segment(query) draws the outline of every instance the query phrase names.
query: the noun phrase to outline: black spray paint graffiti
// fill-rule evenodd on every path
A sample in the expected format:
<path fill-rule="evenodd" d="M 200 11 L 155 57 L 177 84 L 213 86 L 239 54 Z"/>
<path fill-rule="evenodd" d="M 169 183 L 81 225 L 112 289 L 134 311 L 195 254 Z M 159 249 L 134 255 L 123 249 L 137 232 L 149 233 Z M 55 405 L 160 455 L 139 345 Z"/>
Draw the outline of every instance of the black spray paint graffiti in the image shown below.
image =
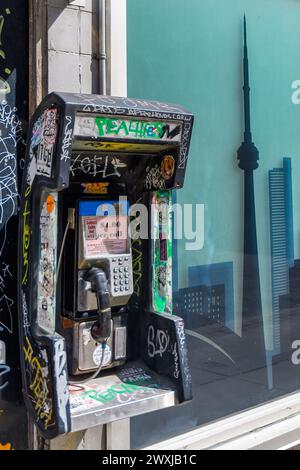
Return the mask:
<path fill-rule="evenodd" d="M 165 137 L 166 138 L 170 140 L 174 139 L 176 136 L 180 134 L 181 130 L 181 125 L 178 125 L 174 127 L 175 128 L 171 130 L 169 124 L 163 126 L 163 130 L 161 138 Z"/>
<path fill-rule="evenodd" d="M 97 155 L 82 157 L 80 154 L 73 158 L 70 168 L 70 172 L 73 177 L 77 172 L 81 172 L 87 175 L 91 176 L 95 176 L 99 175 L 104 179 L 111 177 L 121 177 L 121 171 L 127 168 L 127 165 L 118 158 L 116 157 L 112 158 L 108 156 L 101 156 Z"/>
<path fill-rule="evenodd" d="M 142 270 L 143 252 L 142 251 L 142 240 L 139 238 L 132 240 L 132 247 L 133 265 L 134 285 L 133 289 L 134 291 L 134 295 L 139 298 L 141 294 L 141 290 Z"/>
<path fill-rule="evenodd" d="M 166 184 L 164 179 L 163 179 L 160 166 L 157 163 L 155 166 L 149 169 L 147 168 L 146 170 L 147 172 L 145 184 L 145 189 L 149 190 L 154 189 L 159 189 L 161 190 L 166 189 Z"/>

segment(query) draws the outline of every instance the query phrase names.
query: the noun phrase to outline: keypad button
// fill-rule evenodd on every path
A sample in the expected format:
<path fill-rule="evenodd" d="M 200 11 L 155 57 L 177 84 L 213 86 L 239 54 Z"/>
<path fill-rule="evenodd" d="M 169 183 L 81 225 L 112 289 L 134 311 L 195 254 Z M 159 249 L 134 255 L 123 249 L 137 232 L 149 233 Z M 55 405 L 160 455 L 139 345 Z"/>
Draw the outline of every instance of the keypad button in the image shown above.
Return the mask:
<path fill-rule="evenodd" d="M 118 269 L 116 268 L 114 268 L 114 273 L 117 273 L 118 271 Z"/>
<path fill-rule="evenodd" d="M 118 290 L 120 289 L 116 288 L 114 289 L 115 293 L 118 293 L 120 291 Z"/>
<path fill-rule="evenodd" d="M 114 285 L 117 286 L 118 286 L 119 282 L 118 284 L 118 281 L 115 281 Z"/>
<path fill-rule="evenodd" d="M 125 272 L 129 272 L 129 268 L 127 267 L 125 267 Z"/>
<path fill-rule="evenodd" d="M 129 280 L 126 280 L 125 283 L 127 285 L 129 285 Z"/>
<path fill-rule="evenodd" d="M 124 271 L 124 270 L 121 266 L 119 269 L 120 274 L 121 273 L 125 272 Z"/>
<path fill-rule="evenodd" d="M 122 292 L 124 292 L 124 287 L 121 287 L 120 290 Z"/>

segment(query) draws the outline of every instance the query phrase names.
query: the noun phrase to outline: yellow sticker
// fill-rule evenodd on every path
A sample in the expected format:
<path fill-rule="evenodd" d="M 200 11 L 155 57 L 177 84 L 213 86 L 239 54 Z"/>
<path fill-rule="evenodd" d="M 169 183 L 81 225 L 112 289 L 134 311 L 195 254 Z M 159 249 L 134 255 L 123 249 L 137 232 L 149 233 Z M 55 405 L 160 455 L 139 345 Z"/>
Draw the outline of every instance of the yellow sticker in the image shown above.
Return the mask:
<path fill-rule="evenodd" d="M 1 445 L 0 443 L 0 451 L 8 451 L 13 450 L 12 446 L 11 444 Z"/>
<path fill-rule="evenodd" d="M 85 141 L 75 141 L 73 147 L 73 151 L 84 151 L 93 150 L 112 151 L 117 152 L 115 151 L 129 152 L 136 151 L 156 153 L 166 150 L 170 150 L 176 146 L 176 142 L 174 143 L 170 142 L 162 143 L 155 142 L 151 143 L 136 142 L 132 143 L 126 142 L 117 142 Z"/>
<path fill-rule="evenodd" d="M 108 189 L 109 183 L 85 183 L 82 185 L 84 188 L 84 193 L 93 194 L 99 194 L 104 195 L 108 194 Z"/>

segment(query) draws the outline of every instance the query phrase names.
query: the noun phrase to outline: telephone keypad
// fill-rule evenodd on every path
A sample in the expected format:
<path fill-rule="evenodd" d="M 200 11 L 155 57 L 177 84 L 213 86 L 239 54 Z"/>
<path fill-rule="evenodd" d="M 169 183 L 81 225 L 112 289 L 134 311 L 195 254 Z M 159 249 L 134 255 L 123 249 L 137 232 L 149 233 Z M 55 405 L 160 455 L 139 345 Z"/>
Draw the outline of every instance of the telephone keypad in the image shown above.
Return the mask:
<path fill-rule="evenodd" d="M 111 260 L 112 264 L 111 268 L 114 275 L 114 287 L 112 290 L 112 294 L 116 296 L 121 296 L 125 294 L 127 295 L 132 289 L 131 264 L 130 266 L 131 261 L 130 257 L 127 256 L 125 257 L 114 258 Z"/>

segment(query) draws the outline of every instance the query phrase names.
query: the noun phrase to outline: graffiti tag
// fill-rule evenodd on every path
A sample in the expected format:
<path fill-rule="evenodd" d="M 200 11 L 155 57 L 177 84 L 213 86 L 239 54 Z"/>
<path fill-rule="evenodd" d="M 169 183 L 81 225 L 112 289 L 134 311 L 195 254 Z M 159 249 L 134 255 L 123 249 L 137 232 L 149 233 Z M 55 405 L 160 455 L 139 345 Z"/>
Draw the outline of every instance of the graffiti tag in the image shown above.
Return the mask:
<path fill-rule="evenodd" d="M 47 429 L 52 418 L 52 406 L 51 401 L 49 398 L 49 393 L 45 371 L 42 366 L 38 357 L 34 353 L 33 348 L 27 336 L 25 339 L 26 344 L 23 347 L 25 362 L 28 366 L 30 372 L 31 378 L 31 382 L 29 385 L 29 389 L 32 394 L 32 401 L 35 406 L 36 415 L 38 420 L 43 420 L 45 429 Z"/>
<path fill-rule="evenodd" d="M 61 160 L 66 161 L 70 159 L 69 151 L 72 144 L 72 122 L 73 120 L 71 116 L 66 116 L 66 123 L 64 131 L 64 136 L 62 144 L 61 159 Z"/>
<path fill-rule="evenodd" d="M 153 358 L 158 355 L 158 356 L 162 357 L 163 355 L 166 351 L 168 347 L 170 342 L 170 338 L 169 337 L 165 331 L 159 329 L 155 331 L 154 327 L 151 324 L 148 329 L 148 354 L 150 358 Z"/>

